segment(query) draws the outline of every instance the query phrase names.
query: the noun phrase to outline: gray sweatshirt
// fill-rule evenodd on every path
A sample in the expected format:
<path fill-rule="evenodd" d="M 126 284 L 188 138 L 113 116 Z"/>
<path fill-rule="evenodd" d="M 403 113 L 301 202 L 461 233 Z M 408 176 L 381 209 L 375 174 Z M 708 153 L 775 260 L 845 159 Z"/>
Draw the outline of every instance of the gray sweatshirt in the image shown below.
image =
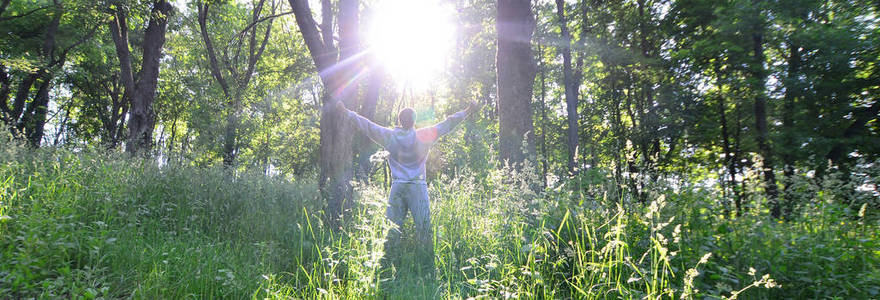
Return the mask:
<path fill-rule="evenodd" d="M 442 136 L 448 133 L 468 115 L 467 109 L 450 116 L 445 120 L 433 126 L 416 129 L 404 129 L 399 127 L 392 129 L 381 126 L 352 111 L 348 111 L 348 118 L 357 125 L 360 130 L 371 139 L 389 152 L 389 163 L 393 181 L 410 182 L 423 182 L 426 177 L 426 159 L 431 146 Z"/>

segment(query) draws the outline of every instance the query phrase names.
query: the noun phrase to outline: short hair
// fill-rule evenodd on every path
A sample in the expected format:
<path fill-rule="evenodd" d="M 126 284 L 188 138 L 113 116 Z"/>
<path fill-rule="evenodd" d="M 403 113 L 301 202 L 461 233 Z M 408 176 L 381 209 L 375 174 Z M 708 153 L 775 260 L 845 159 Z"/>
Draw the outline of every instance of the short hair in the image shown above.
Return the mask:
<path fill-rule="evenodd" d="M 415 111 L 411 108 L 407 107 L 400 111 L 398 115 L 398 121 L 401 127 L 405 129 L 409 129 L 413 127 L 414 125 L 414 117 Z"/>

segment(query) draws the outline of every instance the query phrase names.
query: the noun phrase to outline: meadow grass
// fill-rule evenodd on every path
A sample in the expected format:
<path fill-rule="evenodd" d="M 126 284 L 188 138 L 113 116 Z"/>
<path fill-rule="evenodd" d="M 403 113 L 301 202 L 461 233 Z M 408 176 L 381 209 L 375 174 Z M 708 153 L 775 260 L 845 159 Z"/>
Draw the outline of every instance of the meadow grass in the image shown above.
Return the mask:
<path fill-rule="evenodd" d="M 573 180 L 541 190 L 533 173 L 495 170 L 484 177 L 439 178 L 430 184 L 436 269 L 434 277 L 418 271 L 411 219 L 405 226 L 401 268 L 392 270 L 381 267 L 385 234 L 391 226 L 384 217 L 386 192 L 380 184 L 356 185 L 356 211 L 343 229 L 329 230 L 322 222 L 322 204 L 313 179 L 290 181 L 253 174 L 231 174 L 221 168 L 197 168 L 178 161 L 164 164 L 103 154 L 47 149 L 34 151 L 10 146 L 0 152 L 0 298 L 133 298 L 146 299 L 219 298 L 323 299 L 528 298 L 620 299 L 643 298 L 793 298 L 877 298 L 880 293 L 880 249 L 876 218 L 862 210 L 861 217 L 829 192 L 819 188 L 797 218 L 782 223 L 772 219 L 758 207 L 737 218 L 725 217 L 712 189 L 684 185 L 678 193 L 662 186 L 652 189 L 649 204 L 631 203 L 603 179 L 572 189 Z"/>

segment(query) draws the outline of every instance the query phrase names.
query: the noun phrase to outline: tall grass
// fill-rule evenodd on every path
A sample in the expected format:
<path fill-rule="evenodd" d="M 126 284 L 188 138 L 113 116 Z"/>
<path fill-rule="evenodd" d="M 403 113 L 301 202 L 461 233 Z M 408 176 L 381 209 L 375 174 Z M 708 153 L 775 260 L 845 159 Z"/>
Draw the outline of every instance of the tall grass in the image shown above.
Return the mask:
<path fill-rule="evenodd" d="M 757 208 L 737 219 L 726 218 L 712 190 L 689 185 L 676 194 L 663 186 L 652 189 L 649 205 L 628 202 L 602 181 L 580 187 L 577 193 L 563 183 L 543 191 L 530 171 L 493 170 L 485 178 L 442 178 L 430 184 L 436 252 L 434 277 L 418 271 L 411 220 L 404 226 L 403 263 L 394 271 L 381 266 L 385 234 L 390 226 L 384 215 L 386 192 L 378 185 L 357 186 L 357 212 L 343 230 L 330 231 L 321 223 L 321 202 L 313 180 L 286 181 L 255 174 L 230 174 L 221 168 L 195 168 L 179 162 L 165 164 L 92 153 L 75 153 L 51 149 L 32 151 L 9 146 L 0 153 L 0 298 L 257 298 L 406 299 L 429 298 L 723 298 L 878 298 L 880 283 L 877 221 L 868 210 L 861 218 L 823 187 L 810 195 L 812 204 L 793 220 L 780 223 L 768 218 Z"/>

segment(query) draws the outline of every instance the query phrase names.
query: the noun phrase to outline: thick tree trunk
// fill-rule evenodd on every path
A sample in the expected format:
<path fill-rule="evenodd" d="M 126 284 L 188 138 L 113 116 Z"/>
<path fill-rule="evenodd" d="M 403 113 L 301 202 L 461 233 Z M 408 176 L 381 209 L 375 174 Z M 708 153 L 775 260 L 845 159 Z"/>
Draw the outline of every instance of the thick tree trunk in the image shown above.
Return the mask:
<path fill-rule="evenodd" d="M 106 133 L 107 137 L 106 145 L 110 148 L 115 148 L 122 137 L 124 130 L 125 113 L 127 113 L 135 87 L 131 61 L 131 56 L 129 48 L 128 36 L 127 15 L 122 10 L 114 12 L 114 17 L 109 24 L 111 37 L 114 43 L 120 70 L 120 76 L 119 81 L 122 86 L 122 93 L 120 98 L 118 90 L 118 83 L 114 85 L 114 90 L 111 95 L 116 95 L 114 98 L 114 104 L 111 112 L 113 115 L 107 127 L 107 131 L 114 131 Z M 123 110 L 121 116 L 117 119 L 115 114 L 119 109 Z"/>
<path fill-rule="evenodd" d="M 120 79 L 124 88 L 122 99 L 130 99 L 135 89 L 135 83 L 132 68 L 128 37 L 127 14 L 123 11 L 115 11 L 114 18 L 109 24 L 111 36 L 114 43 L 117 56 L 120 68 Z"/>
<path fill-rule="evenodd" d="M 25 136 L 30 146 L 34 147 L 38 147 L 42 138 L 48 103 L 48 93 L 50 88 L 52 76 L 51 71 L 52 66 L 58 63 L 55 59 L 55 51 L 56 39 L 61 18 L 65 12 L 63 7 L 57 1 L 55 7 L 55 12 L 49 26 L 46 31 L 40 55 L 49 62 L 49 66 L 40 69 L 34 74 L 29 75 L 25 80 L 19 90 L 15 102 L 15 115 L 20 114 L 23 105 L 25 106 L 24 100 L 28 97 L 30 91 L 30 87 L 38 81 L 40 82 L 36 95 L 31 102 L 27 103 L 18 125 L 18 131 Z"/>
<path fill-rule="evenodd" d="M 568 127 L 567 131 L 568 141 L 568 170 L 570 174 L 574 174 L 575 170 L 575 160 L 577 152 L 579 139 L 578 136 L 578 115 L 577 111 L 578 101 L 578 91 L 579 83 L 573 74 L 572 67 L 571 42 L 572 38 L 567 25 L 567 20 L 565 14 L 565 4 L 563 0 L 556 0 L 557 13 L 562 39 L 562 46 L 560 50 L 563 58 L 563 78 L 566 103 Z"/>
<path fill-rule="evenodd" d="M 27 99 L 30 95 L 30 90 L 36 82 L 39 77 L 42 70 L 29 74 L 24 78 L 21 81 L 18 86 L 16 94 L 13 100 L 13 104 L 7 116 L 7 124 L 14 133 L 18 134 L 17 128 L 19 128 L 19 119 L 23 113 Z"/>
<path fill-rule="evenodd" d="M 768 133 L 766 99 L 765 91 L 766 73 L 763 66 L 765 58 L 763 51 L 763 25 L 759 20 L 754 26 L 754 31 L 752 35 L 753 47 L 753 61 L 751 65 L 752 77 L 750 81 L 754 95 L 754 106 L 756 137 L 756 141 L 761 156 L 763 160 L 763 175 L 766 187 L 765 193 L 771 206 L 771 215 L 775 218 L 781 217 L 781 209 L 778 197 L 778 191 L 774 169 L 774 162 L 770 145 L 768 139 Z"/>
<path fill-rule="evenodd" d="M 522 163 L 526 158 L 528 150 L 523 151 L 523 143 L 527 143 L 530 149 L 535 149 L 532 140 L 533 130 L 531 101 L 535 76 L 537 71 L 531 47 L 531 38 L 536 25 L 529 0 L 498 0 L 497 5 L 497 18 L 496 22 L 497 40 L 496 65 L 497 71 L 497 91 L 499 106 L 500 147 L 499 151 L 501 160 L 516 165 Z"/>
<path fill-rule="evenodd" d="M 49 92 L 51 85 L 52 75 L 48 72 L 42 72 L 41 79 L 36 96 L 27 106 L 27 108 L 23 116 L 20 129 L 24 134 L 29 145 L 33 147 L 39 147 L 44 134 L 44 126 L 46 122 L 46 116 L 48 111 L 49 97 Z"/>
<path fill-rule="evenodd" d="M 354 134 L 353 128 L 337 110 L 331 109 L 324 109 L 321 122 L 321 142 L 320 151 L 321 177 L 319 181 L 320 187 L 327 198 L 327 208 L 326 212 L 333 221 L 344 221 L 353 206 L 350 182 L 353 176 L 352 163 L 353 152 L 352 145 Z M 357 29 L 359 0 L 340 0 L 339 5 L 339 43 L 340 55 L 338 68 L 331 73 L 323 76 L 325 84 L 325 94 L 330 93 L 331 97 L 329 102 L 341 101 L 348 107 L 355 107 L 355 98 L 358 94 L 359 82 L 343 83 L 355 77 L 357 64 L 345 61 L 358 53 L 358 34 Z"/>
<path fill-rule="evenodd" d="M 384 74 L 378 67 L 374 67 L 370 72 L 370 74 L 367 86 L 367 90 L 363 98 L 360 110 L 361 115 L 369 119 L 373 119 L 378 102 L 378 98 L 384 82 Z M 358 164 L 357 171 L 357 176 L 359 180 L 364 182 L 368 181 L 372 167 L 370 157 L 377 149 L 374 143 L 365 135 L 360 135 L 354 149 L 361 149 L 358 154 L 357 160 Z"/>
<path fill-rule="evenodd" d="M 319 187 L 327 203 L 324 215 L 333 227 L 337 227 L 347 214 L 351 204 L 351 187 L 349 183 L 352 177 L 352 150 L 353 130 L 338 112 L 331 108 L 336 101 L 342 101 L 348 107 L 354 107 L 358 81 L 341 90 L 343 82 L 356 73 L 352 69 L 359 65 L 353 62 L 337 63 L 353 56 L 359 49 L 357 40 L 358 8 L 359 0 L 340 0 L 339 5 L 339 42 L 341 53 L 337 53 L 332 32 L 333 24 L 332 8 L 329 0 L 322 1 L 322 33 L 312 15 L 308 0 L 289 0 L 298 26 L 324 86 L 322 101 L 325 108 L 321 111 L 319 162 L 320 168 Z"/>
<path fill-rule="evenodd" d="M 143 58 L 138 80 L 135 85 L 131 101 L 130 116 L 128 122 L 129 133 L 126 151 L 132 154 L 150 152 L 152 145 L 152 133 L 155 123 L 155 115 L 152 105 L 155 99 L 158 81 L 159 69 L 162 48 L 165 42 L 165 35 L 168 18 L 173 8 L 171 4 L 165 0 L 158 0 L 153 3 L 149 23 L 145 31 L 143 41 Z"/>

